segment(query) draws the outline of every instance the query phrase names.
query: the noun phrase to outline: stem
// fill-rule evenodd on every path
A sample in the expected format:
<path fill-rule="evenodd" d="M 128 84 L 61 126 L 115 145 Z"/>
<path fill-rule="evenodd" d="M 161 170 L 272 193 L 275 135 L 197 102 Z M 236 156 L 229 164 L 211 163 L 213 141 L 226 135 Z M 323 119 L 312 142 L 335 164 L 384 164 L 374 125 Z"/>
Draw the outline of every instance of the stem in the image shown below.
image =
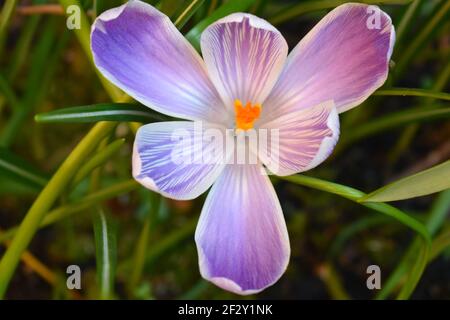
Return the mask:
<path fill-rule="evenodd" d="M 79 144 L 75 148 L 52 177 L 47 185 L 42 191 L 28 212 L 21 224 L 10 246 L 0 262 L 0 298 L 3 298 L 7 289 L 9 283 L 22 254 L 29 244 L 34 235 L 38 229 L 45 215 L 80 167 L 86 159 L 96 147 L 103 137 L 105 137 L 114 127 L 116 123 L 104 122 L 98 122 Z"/>

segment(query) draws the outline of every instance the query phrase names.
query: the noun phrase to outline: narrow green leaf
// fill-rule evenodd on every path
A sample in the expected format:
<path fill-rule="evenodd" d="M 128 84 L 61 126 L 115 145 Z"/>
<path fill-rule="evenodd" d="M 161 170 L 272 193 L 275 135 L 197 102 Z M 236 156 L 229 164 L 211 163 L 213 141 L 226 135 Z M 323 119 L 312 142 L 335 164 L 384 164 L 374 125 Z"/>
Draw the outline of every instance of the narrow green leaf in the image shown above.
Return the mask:
<path fill-rule="evenodd" d="M 117 261 L 117 226 L 99 208 L 98 213 L 94 219 L 94 229 L 96 252 L 97 275 L 100 286 L 100 299 L 110 299 L 113 297 L 114 283 Z"/>
<path fill-rule="evenodd" d="M 71 202 L 65 205 L 56 208 L 50 211 L 46 214 L 39 227 L 40 228 L 53 224 L 70 216 L 76 213 L 85 212 L 89 209 L 95 206 L 101 202 L 132 191 L 140 187 L 140 185 L 133 179 L 130 180 L 119 182 L 109 187 L 90 194 L 78 201 Z M 18 229 L 17 226 L 11 228 L 6 231 L 0 233 L 0 243 L 12 238 L 16 233 Z"/>
<path fill-rule="evenodd" d="M 9 151 L 5 148 L 0 147 L 0 176 L 7 176 L 17 182 L 26 186 L 32 186 L 34 189 L 39 190 L 44 186 L 45 186 L 48 180 L 48 177 L 21 158 Z"/>
<path fill-rule="evenodd" d="M 103 104 L 99 104 L 66 108 L 53 111 L 46 113 L 36 115 L 34 119 L 38 122 L 76 123 L 85 123 L 103 121 L 113 121 L 136 122 L 147 123 L 161 121 L 169 121 L 173 119 L 141 105 L 121 103 L 105 103 Z"/>
<path fill-rule="evenodd" d="M 181 29 L 189 20 L 196 11 L 201 7 L 204 2 L 204 0 L 192 0 L 178 17 L 175 21 L 174 24 L 178 29 Z"/>
<path fill-rule="evenodd" d="M 75 176 L 72 184 L 75 185 L 77 184 L 97 167 L 103 164 L 107 161 L 121 148 L 125 141 L 125 139 L 118 139 L 102 149 L 101 151 L 96 154 L 85 163 L 80 169 Z"/>
<path fill-rule="evenodd" d="M 114 101 L 122 101 L 128 97 L 105 78 L 104 78 L 100 72 L 95 66 L 93 62 L 92 54 L 90 48 L 90 24 L 85 11 L 81 9 L 79 18 L 80 20 L 80 28 L 75 28 L 74 31 L 78 39 L 81 46 L 92 65 L 102 84 L 104 88 L 110 96 Z M 66 10 L 70 7 L 75 6 L 79 8 L 84 8 L 83 7 L 78 0 L 59 0 L 59 3 L 63 6 L 64 10 L 69 17 L 74 12 Z"/>
<path fill-rule="evenodd" d="M 40 193 L 22 221 L 16 235 L 4 254 L 0 262 L 0 299 L 4 297 L 10 281 L 18 264 L 22 254 L 29 244 L 40 225 L 45 215 L 69 183 L 76 172 L 82 165 L 104 137 L 108 135 L 115 126 L 113 123 L 101 122 L 95 125 L 65 160 Z"/>
<path fill-rule="evenodd" d="M 19 101 L 11 86 L 5 78 L 3 74 L 0 74 L 0 91 L 3 95 L 5 98 L 7 103 L 8 103 L 12 110 L 16 111 L 20 108 Z"/>
<path fill-rule="evenodd" d="M 405 33 L 408 26 L 409 26 L 412 19 L 415 15 L 421 1 L 422 0 L 414 0 L 408 7 L 402 18 L 400 22 L 396 27 L 396 43 L 402 43 L 403 37 Z"/>
<path fill-rule="evenodd" d="M 279 13 L 275 15 L 268 21 L 275 25 L 287 21 L 296 17 L 310 12 L 328 9 L 334 8 L 340 5 L 349 2 L 345 0 L 323 0 L 319 1 L 308 1 L 293 5 L 283 10 Z M 361 0 L 357 2 L 369 4 L 407 4 L 413 0 Z"/>
<path fill-rule="evenodd" d="M 0 55 L 3 50 L 4 43 L 5 43 L 8 26 L 17 4 L 17 0 L 6 0 L 2 8 L 0 15 Z"/>
<path fill-rule="evenodd" d="M 364 197 L 359 201 L 363 202 L 381 202 L 401 200 L 422 196 L 434 193 L 450 188 L 450 160 L 423 171 L 391 183 L 373 192 Z"/>
<path fill-rule="evenodd" d="M 402 289 L 397 297 L 398 300 L 405 300 L 409 298 L 413 292 L 422 276 L 427 264 L 430 251 L 430 244 L 425 241 L 421 238 L 419 249 L 416 260 L 405 283 L 402 288 Z"/>
<path fill-rule="evenodd" d="M 442 92 L 437 92 L 429 90 L 420 89 L 412 88 L 390 88 L 379 90 L 373 93 L 373 95 L 378 96 L 410 96 L 425 97 L 438 99 L 445 100 L 450 100 L 450 94 Z"/>
<path fill-rule="evenodd" d="M 448 229 L 446 230 L 436 237 L 436 239 L 432 242 L 430 255 L 429 256 L 429 261 L 431 261 L 438 257 L 443 251 L 449 247 L 450 247 L 450 228 L 446 228 Z"/>
<path fill-rule="evenodd" d="M 427 242 L 430 242 L 430 237 L 428 231 L 423 224 L 400 210 L 386 203 L 360 202 L 360 201 L 366 194 L 359 190 L 332 182 L 330 182 L 315 178 L 297 174 L 297 175 L 279 177 L 277 178 L 291 182 L 338 195 L 381 213 L 395 219 L 406 226 L 412 229 L 422 236 Z"/>
<path fill-rule="evenodd" d="M 405 280 L 405 275 L 408 270 L 414 270 L 416 264 L 423 264 L 418 258 L 417 252 L 421 250 L 422 243 L 420 238 L 416 237 L 407 250 L 393 272 L 389 276 L 382 288 L 378 293 L 376 297 L 378 300 L 387 298 L 395 288 L 397 288 L 400 283 Z M 448 190 L 439 194 L 439 195 L 434 202 L 430 212 L 427 217 L 425 225 L 430 236 L 434 236 L 445 221 L 448 214 L 448 210 L 450 206 L 450 190 Z M 431 252 L 429 255 L 429 260 L 433 258 L 433 245 L 432 243 Z M 414 274 L 410 272 L 410 275 Z"/>
<path fill-rule="evenodd" d="M 399 57 L 398 62 L 395 68 L 395 73 L 398 75 L 402 74 L 407 68 L 409 66 L 410 60 L 414 58 L 415 54 L 426 41 L 430 40 L 431 36 L 439 27 L 444 25 L 445 18 L 447 13 L 450 9 L 450 1 L 444 1 L 436 13 L 430 18 L 425 26 L 421 28 L 419 33 L 415 36 L 407 48 L 403 52 L 401 56 Z"/>
<path fill-rule="evenodd" d="M 446 119 L 450 117 L 450 108 L 441 108 L 425 109 L 422 107 L 393 113 L 356 127 L 352 129 L 351 133 L 343 134 L 334 153 L 339 153 L 345 148 L 359 140 L 380 133 L 385 133 L 387 130 L 406 125 L 406 124 L 430 121 L 441 119 Z"/>
<path fill-rule="evenodd" d="M 199 49 L 200 36 L 204 29 L 217 20 L 230 14 L 234 12 L 238 12 L 247 10 L 256 0 L 241 0 L 237 1 L 228 1 L 223 4 L 218 8 L 210 15 L 201 21 L 186 34 L 186 38 L 195 48 Z"/>

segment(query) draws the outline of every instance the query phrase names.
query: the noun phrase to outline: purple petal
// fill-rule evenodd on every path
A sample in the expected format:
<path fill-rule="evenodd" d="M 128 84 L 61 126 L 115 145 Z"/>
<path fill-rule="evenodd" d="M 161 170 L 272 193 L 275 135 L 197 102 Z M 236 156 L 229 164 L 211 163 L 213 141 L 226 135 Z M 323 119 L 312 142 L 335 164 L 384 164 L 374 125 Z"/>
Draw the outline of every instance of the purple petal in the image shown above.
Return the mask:
<path fill-rule="evenodd" d="M 388 66 L 394 43 L 395 33 L 390 17 L 376 6 L 352 3 L 339 6 L 328 14 L 301 40 L 288 57 L 286 65 L 279 79 L 270 95 L 266 101 L 262 116 L 268 119 L 272 119 L 280 115 L 320 104 L 325 101 L 333 100 L 338 112 L 343 112 L 360 104 L 372 93 L 384 83 L 388 74 Z"/>
<path fill-rule="evenodd" d="M 133 177 L 140 183 L 147 188 L 170 198 L 184 200 L 195 198 L 207 190 L 217 178 L 225 166 L 227 156 L 223 150 L 223 141 L 213 137 L 223 137 L 223 128 L 215 127 L 203 127 L 202 123 L 194 122 L 163 122 L 148 124 L 140 127 L 136 135 L 133 153 Z M 215 129 L 216 136 L 206 134 Z"/>
<path fill-rule="evenodd" d="M 199 120 L 203 119 L 216 120 L 225 115 L 225 109 L 217 92 L 207 75 L 204 63 L 199 55 L 165 15 L 146 3 L 139 1 L 130 1 L 120 7 L 109 10 L 101 14 L 96 20 L 93 26 L 91 36 L 91 46 L 96 66 L 106 78 L 140 102 L 158 111 L 173 116 L 193 120 Z"/>
<path fill-rule="evenodd" d="M 199 257 L 200 270 L 203 277 L 224 289 L 239 294 L 250 294 L 258 292 L 275 283 L 285 271 L 288 263 L 290 252 L 289 241 L 286 226 L 280 205 L 273 187 L 267 175 L 263 174 L 263 169 L 261 165 L 228 165 L 212 188 L 204 205 L 197 228 L 195 236 Z"/>
<path fill-rule="evenodd" d="M 282 69 L 286 58 L 288 49 L 286 41 L 278 31 L 266 21 L 250 14 L 236 13 L 215 22 L 204 31 L 201 37 L 201 43 L 202 53 L 210 76 L 227 107 L 231 108 L 237 98 L 244 103 L 251 101 L 253 104 L 262 103 L 270 92 Z"/>
<path fill-rule="evenodd" d="M 266 144 L 261 144 L 259 150 L 259 156 L 269 170 L 277 175 L 282 176 L 294 174 L 300 172 L 306 171 L 315 167 L 325 160 L 331 153 L 337 142 L 339 135 L 339 117 L 332 101 L 328 101 L 311 108 L 301 109 L 299 111 L 282 116 L 260 125 L 259 129 L 267 129 L 269 137 L 272 129 L 278 130 L 278 139 L 272 144 L 270 138 Z"/>

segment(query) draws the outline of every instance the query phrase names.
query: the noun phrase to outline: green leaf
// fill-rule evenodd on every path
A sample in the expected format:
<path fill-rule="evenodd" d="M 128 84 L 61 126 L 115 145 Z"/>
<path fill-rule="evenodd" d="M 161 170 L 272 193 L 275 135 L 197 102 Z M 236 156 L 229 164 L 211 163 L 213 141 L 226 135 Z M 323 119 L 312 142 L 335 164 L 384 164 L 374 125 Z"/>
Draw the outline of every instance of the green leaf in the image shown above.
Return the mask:
<path fill-rule="evenodd" d="M 21 184 L 25 186 L 30 186 L 37 191 L 47 184 L 48 177 L 21 158 L 9 151 L 5 148 L 0 148 L 0 176 L 6 176 Z"/>
<path fill-rule="evenodd" d="M 441 108 L 425 109 L 422 107 L 393 113 L 356 127 L 352 129 L 350 133 L 344 133 L 336 148 L 335 153 L 338 153 L 353 143 L 366 137 L 380 133 L 384 133 L 388 130 L 401 126 L 412 123 L 422 122 L 450 118 L 450 108 Z"/>
<path fill-rule="evenodd" d="M 122 103 L 105 103 L 103 104 L 99 104 L 66 108 L 53 111 L 46 113 L 36 115 L 34 119 L 38 122 L 76 123 L 85 123 L 103 121 L 111 121 L 136 122 L 147 123 L 161 121 L 169 121 L 173 119 L 141 105 Z"/>
<path fill-rule="evenodd" d="M 66 10 L 70 7 L 74 6 L 81 9 L 79 13 L 80 28 L 75 28 L 73 31 L 78 39 L 79 42 L 86 55 L 91 63 L 93 68 L 97 74 L 104 88 L 110 96 L 114 101 L 123 101 L 123 99 L 127 99 L 127 96 L 124 94 L 116 87 L 106 79 L 94 65 L 93 59 L 90 47 L 90 33 L 91 27 L 85 11 L 81 8 L 83 8 L 79 0 L 59 0 L 59 2 L 63 7 L 65 13 L 69 16 L 74 12 Z"/>
<path fill-rule="evenodd" d="M 393 218 L 412 229 L 422 236 L 427 242 L 430 242 L 430 238 L 429 233 L 423 224 L 400 210 L 392 206 L 385 203 L 373 203 L 375 202 L 361 203 L 360 201 L 366 194 L 359 190 L 332 182 L 330 182 L 315 178 L 297 174 L 298 175 L 279 177 L 277 178 L 291 182 L 338 195 L 350 200 L 361 204 L 385 215 Z"/>
<path fill-rule="evenodd" d="M 119 182 L 109 187 L 90 194 L 79 200 L 71 202 L 47 212 L 39 227 L 40 228 L 46 227 L 77 213 L 82 213 L 104 201 L 132 191 L 139 188 L 141 186 L 133 179 Z M 0 233 L 0 243 L 12 238 L 17 232 L 18 226 L 10 228 L 6 231 Z"/>
<path fill-rule="evenodd" d="M 98 213 L 94 219 L 94 229 L 96 252 L 97 275 L 100 286 L 100 299 L 111 299 L 113 295 L 114 280 L 115 276 L 117 261 L 117 226 L 98 208 Z"/>
<path fill-rule="evenodd" d="M 210 15 L 204 19 L 191 29 L 186 35 L 187 40 L 196 48 L 199 49 L 200 45 L 200 36 L 204 29 L 217 20 L 235 12 L 246 11 L 256 0 L 240 0 L 238 1 L 228 1 L 226 2 L 218 8 Z"/>
<path fill-rule="evenodd" d="M 96 168 L 103 164 L 107 161 L 121 148 L 125 141 L 125 139 L 118 139 L 105 147 L 86 162 L 80 169 L 75 176 L 72 183 L 74 185 L 78 184 L 78 183 Z"/>
<path fill-rule="evenodd" d="M 419 250 L 423 250 L 423 243 L 419 237 L 416 237 L 415 239 L 406 251 L 401 260 L 396 266 L 396 268 L 391 273 L 381 289 L 378 293 L 375 299 L 386 299 L 396 287 L 403 281 L 408 270 L 412 270 L 419 267 L 415 265 L 424 263 L 419 259 L 417 259 Z M 450 190 L 447 190 L 439 195 L 434 202 L 425 224 L 430 236 L 434 236 L 446 219 L 450 205 Z M 431 247 L 431 252 L 428 256 L 428 260 L 432 260 L 435 253 L 434 248 L 435 241 L 433 241 Z M 410 275 L 409 280 L 414 280 Z M 412 276 L 414 272 L 410 272 Z"/>
<path fill-rule="evenodd" d="M 373 93 L 373 95 L 378 96 L 410 96 L 425 97 L 438 99 L 445 100 L 450 100 L 450 94 L 442 92 L 438 92 L 430 90 L 419 89 L 415 88 L 390 88 L 386 89 L 379 90 Z"/>
<path fill-rule="evenodd" d="M 450 159 L 448 161 L 418 173 L 399 180 L 389 184 L 371 193 L 360 200 L 362 202 L 381 202 L 401 200 L 422 196 L 434 193 L 450 188 Z"/>
<path fill-rule="evenodd" d="M 320 1 L 303 1 L 300 3 L 291 6 L 283 10 L 279 13 L 275 15 L 268 21 L 275 25 L 287 21 L 304 14 L 311 12 L 328 9 L 331 9 L 348 2 L 347 0 L 322 0 Z M 369 4 L 407 4 L 413 0 L 361 0 L 357 2 Z"/>
<path fill-rule="evenodd" d="M 431 247 L 431 251 L 429 256 L 429 260 L 430 262 L 439 256 L 443 251 L 449 247 L 450 247 L 450 228 L 447 228 L 447 229 L 435 238 L 432 243 Z"/>
<path fill-rule="evenodd" d="M 425 241 L 421 238 L 418 255 L 416 252 L 417 258 L 410 273 L 397 298 L 399 300 L 405 300 L 409 298 L 413 292 L 422 276 L 423 273 L 427 265 L 429 255 L 430 251 L 430 244 Z"/>
<path fill-rule="evenodd" d="M 204 0 L 192 0 L 178 17 L 175 21 L 174 24 L 178 29 L 181 29 L 189 20 L 196 11 L 201 7 L 204 2 Z"/>

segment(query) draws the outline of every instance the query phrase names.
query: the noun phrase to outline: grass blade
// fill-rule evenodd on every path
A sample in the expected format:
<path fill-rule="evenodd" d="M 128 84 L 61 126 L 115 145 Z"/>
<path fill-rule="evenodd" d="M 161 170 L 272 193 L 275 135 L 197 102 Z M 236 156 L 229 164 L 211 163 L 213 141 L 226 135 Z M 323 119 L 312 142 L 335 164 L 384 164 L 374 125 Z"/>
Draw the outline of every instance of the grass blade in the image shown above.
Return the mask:
<path fill-rule="evenodd" d="M 168 121 L 173 119 L 141 105 L 121 103 L 105 103 L 103 104 L 98 104 L 60 109 L 46 113 L 36 115 L 34 119 L 38 122 L 69 123 L 88 123 L 102 121 L 128 121 L 146 123 L 161 121 Z"/>
<path fill-rule="evenodd" d="M 385 203 L 361 202 L 360 201 L 366 194 L 356 189 L 346 186 L 331 182 L 330 182 L 315 178 L 297 174 L 298 175 L 279 177 L 277 178 L 295 183 L 338 195 L 367 207 L 395 219 L 419 234 L 428 242 L 431 240 L 428 232 L 424 225 L 420 222 L 396 208 Z"/>
<path fill-rule="evenodd" d="M 90 159 L 80 169 L 75 176 L 73 180 L 72 185 L 76 185 L 84 178 L 96 168 L 103 164 L 107 161 L 124 145 L 125 139 L 118 139 L 110 144 L 104 148 Z"/>
<path fill-rule="evenodd" d="M 389 184 L 371 193 L 359 200 L 362 202 L 381 202 L 401 200 L 422 196 L 434 193 L 450 188 L 450 160 L 428 169 L 404 178 Z"/>
<path fill-rule="evenodd" d="M 47 176 L 19 157 L 6 149 L 0 147 L 0 174 L 3 176 L 7 176 L 12 179 L 26 186 L 33 186 L 34 189 L 39 190 L 44 186 L 45 186 L 48 180 Z"/>
<path fill-rule="evenodd" d="M 410 88 L 391 88 L 379 90 L 373 93 L 373 95 L 378 96 L 410 96 L 425 97 L 438 99 L 445 100 L 450 100 L 450 94 L 442 92 L 437 92 L 429 90 Z"/>
<path fill-rule="evenodd" d="M 194 0 L 189 3 L 189 4 L 178 17 L 175 21 L 174 24 L 178 29 L 181 29 L 189 20 L 196 11 L 201 7 L 204 2 L 204 0 Z"/>
<path fill-rule="evenodd" d="M 0 299 L 3 298 L 15 270 L 22 254 L 28 246 L 42 221 L 45 215 L 69 183 L 76 172 L 89 155 L 94 151 L 100 141 L 115 127 L 114 123 L 99 122 L 91 130 L 75 148 L 52 177 L 41 192 L 27 213 L 20 226 L 11 244 L 3 256 L 0 262 Z"/>
<path fill-rule="evenodd" d="M 364 138 L 380 133 L 385 133 L 387 130 L 408 124 L 442 119 L 446 119 L 450 117 L 450 108 L 439 108 L 435 107 L 432 109 L 425 109 L 421 107 L 412 109 L 393 113 L 370 122 L 365 123 L 364 125 L 358 126 L 352 129 L 351 133 L 343 134 L 334 153 L 338 153 L 350 145 Z"/>
<path fill-rule="evenodd" d="M 349 2 L 345 0 L 322 0 L 320 1 L 314 1 L 302 2 L 283 10 L 279 13 L 275 15 L 268 21 L 275 25 L 276 25 L 294 18 L 299 16 L 310 12 L 328 9 L 334 8 L 340 5 Z M 360 3 L 373 4 L 407 4 L 413 0 L 361 0 Z"/>
<path fill-rule="evenodd" d="M 113 298 L 113 291 L 115 274 L 117 262 L 117 226 L 99 209 L 97 214 L 94 219 L 94 229 L 96 252 L 97 275 L 100 286 L 100 298 L 104 300 Z"/>
<path fill-rule="evenodd" d="M 223 4 L 218 8 L 210 15 L 204 19 L 191 29 L 186 35 L 187 40 L 196 48 L 199 49 L 200 45 L 200 36 L 204 29 L 217 20 L 230 14 L 234 12 L 238 12 L 247 10 L 256 0 L 241 0 L 237 1 L 228 1 Z"/>

